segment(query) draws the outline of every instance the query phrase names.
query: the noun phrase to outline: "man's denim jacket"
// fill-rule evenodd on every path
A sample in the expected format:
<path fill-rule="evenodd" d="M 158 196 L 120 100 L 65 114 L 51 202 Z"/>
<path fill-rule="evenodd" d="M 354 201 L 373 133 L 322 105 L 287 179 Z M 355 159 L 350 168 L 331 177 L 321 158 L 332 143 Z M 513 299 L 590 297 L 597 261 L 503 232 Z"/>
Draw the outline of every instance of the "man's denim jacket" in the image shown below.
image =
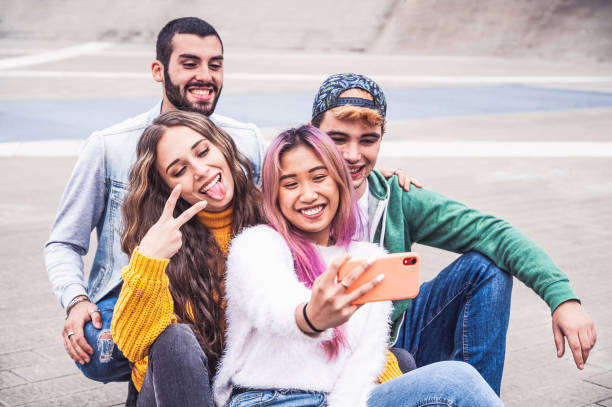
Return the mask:
<path fill-rule="evenodd" d="M 136 146 L 143 131 L 160 114 L 161 102 L 149 111 L 91 135 L 83 148 L 61 200 L 56 218 L 51 228 L 50 237 L 44 248 L 45 263 L 53 291 L 63 307 L 77 295 L 87 294 L 95 304 L 121 282 L 120 269 L 129 263 L 129 258 L 121 249 L 121 239 L 122 222 L 121 205 L 126 195 L 129 182 L 129 173 L 136 157 Z M 255 180 L 258 184 L 264 150 L 263 139 L 256 125 L 242 123 L 229 118 L 214 114 L 209 117 L 218 126 L 231 135 L 240 151 L 250 160 L 254 167 Z M 97 234 L 97 248 L 87 287 L 85 286 L 84 269 L 82 257 L 88 252 L 91 233 L 95 227 Z"/>

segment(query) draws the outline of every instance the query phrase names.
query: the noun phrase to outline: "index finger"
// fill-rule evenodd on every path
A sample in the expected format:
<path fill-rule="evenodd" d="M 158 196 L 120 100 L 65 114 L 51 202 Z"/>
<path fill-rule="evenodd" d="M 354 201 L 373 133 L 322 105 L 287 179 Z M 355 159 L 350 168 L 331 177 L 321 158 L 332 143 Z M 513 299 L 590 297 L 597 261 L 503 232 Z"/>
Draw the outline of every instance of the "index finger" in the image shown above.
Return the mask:
<path fill-rule="evenodd" d="M 205 208 L 207 204 L 207 201 L 203 200 L 196 203 L 186 210 L 176 218 L 177 225 L 180 227 L 187 222 L 196 214 Z"/>
<path fill-rule="evenodd" d="M 583 369 L 584 365 L 582 350 L 579 339 L 577 334 L 567 337 L 568 344 L 573 355 L 574 360 L 576 365 L 579 369 Z"/>
<path fill-rule="evenodd" d="M 180 194 L 182 188 L 181 184 L 177 184 L 173 189 L 171 193 L 166 202 L 160 218 L 168 218 L 172 219 L 174 210 Z"/>
<path fill-rule="evenodd" d="M 364 272 L 372 265 L 375 259 L 369 259 L 365 260 L 355 267 L 343 280 L 347 286 L 351 286 L 359 277 Z"/>
<path fill-rule="evenodd" d="M 337 276 L 339 268 L 350 259 L 350 255 L 344 253 L 333 260 L 326 271 L 321 275 L 321 277 L 331 283 L 334 282 Z"/>

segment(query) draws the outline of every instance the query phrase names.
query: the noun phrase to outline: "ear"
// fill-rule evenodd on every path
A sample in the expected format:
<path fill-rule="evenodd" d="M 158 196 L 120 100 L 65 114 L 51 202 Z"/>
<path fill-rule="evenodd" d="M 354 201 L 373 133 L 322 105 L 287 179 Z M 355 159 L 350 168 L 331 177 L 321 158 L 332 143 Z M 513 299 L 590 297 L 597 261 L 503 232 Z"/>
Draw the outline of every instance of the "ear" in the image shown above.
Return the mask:
<path fill-rule="evenodd" d="M 156 60 L 152 62 L 151 69 L 152 75 L 154 80 L 159 83 L 163 82 L 164 78 L 164 67 L 160 60 Z"/>

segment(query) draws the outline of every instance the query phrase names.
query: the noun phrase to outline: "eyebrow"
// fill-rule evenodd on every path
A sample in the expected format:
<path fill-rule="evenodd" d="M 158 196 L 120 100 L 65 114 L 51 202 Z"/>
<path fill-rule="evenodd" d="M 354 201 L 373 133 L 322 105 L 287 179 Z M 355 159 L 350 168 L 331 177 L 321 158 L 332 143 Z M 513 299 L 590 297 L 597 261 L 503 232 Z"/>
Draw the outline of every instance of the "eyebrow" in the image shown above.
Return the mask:
<path fill-rule="evenodd" d="M 165 172 L 168 173 L 169 169 L 178 162 L 179 162 L 179 159 L 176 159 L 170 163 L 167 167 Z"/>
<path fill-rule="evenodd" d="M 196 148 L 200 143 L 204 141 L 204 138 L 203 138 L 199 140 L 192 145 L 190 149 L 192 150 Z"/>
<path fill-rule="evenodd" d="M 180 53 L 179 58 L 190 59 L 200 60 L 202 59 L 198 56 L 193 54 L 181 54 Z"/>
<path fill-rule="evenodd" d="M 188 59 L 194 59 L 200 61 L 203 59 L 198 56 L 193 54 L 184 53 L 186 54 L 181 54 L 180 53 L 179 58 Z M 218 56 L 211 57 L 210 60 L 213 61 L 213 60 L 216 61 L 222 60 L 221 61 L 224 59 L 223 55 L 216 55 Z"/>
<path fill-rule="evenodd" d="M 327 132 L 328 136 L 342 136 L 346 137 L 350 136 L 346 133 L 339 131 L 332 130 L 332 131 Z M 370 133 L 366 133 L 362 134 L 359 136 L 360 138 L 367 137 L 373 137 L 378 139 L 382 136 L 377 133 L 372 132 Z"/>
<path fill-rule="evenodd" d="M 348 134 L 340 131 L 332 130 L 327 132 L 326 132 L 328 136 L 337 135 L 344 136 L 348 136 Z"/>
<path fill-rule="evenodd" d="M 310 173 L 323 169 L 323 170 L 327 170 L 327 167 L 323 165 L 322 165 L 311 168 L 312 169 L 308 170 L 308 173 Z M 279 179 L 279 181 L 281 181 L 287 178 L 296 177 L 296 174 L 284 174 L 286 175 L 282 175 Z"/>
<path fill-rule="evenodd" d="M 178 162 L 181 161 L 178 159 L 176 159 L 170 163 L 167 167 L 166 169 L 166 173 L 168 173 L 169 169 Z M 193 144 L 190 148 L 192 150 L 196 148 L 200 143 L 204 141 L 204 139 L 202 138 Z"/>

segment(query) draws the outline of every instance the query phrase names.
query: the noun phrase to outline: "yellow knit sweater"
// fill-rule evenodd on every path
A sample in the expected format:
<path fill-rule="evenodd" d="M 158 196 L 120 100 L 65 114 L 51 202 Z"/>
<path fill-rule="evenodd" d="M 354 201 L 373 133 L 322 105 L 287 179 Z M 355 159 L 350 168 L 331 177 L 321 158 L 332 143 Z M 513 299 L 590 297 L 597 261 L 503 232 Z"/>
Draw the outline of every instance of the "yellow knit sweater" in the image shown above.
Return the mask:
<path fill-rule="evenodd" d="M 177 319 L 173 311 L 173 302 L 169 289 L 169 280 L 165 272 L 170 259 L 155 259 L 144 256 L 136 249 L 131 257 L 129 265 L 122 269 L 123 286 L 116 304 L 111 325 L 111 333 L 116 344 L 130 362 L 134 363 L 132 371 L 132 379 L 137 390 L 141 389 L 147 371 L 147 356 L 150 347 L 157 337 L 172 323 L 176 323 Z M 198 218 L 214 235 L 223 253 L 227 254 L 231 237 L 231 225 L 233 217 L 232 207 L 221 212 L 215 213 L 203 211 L 197 214 Z M 219 270 L 220 277 L 224 270 Z"/>

